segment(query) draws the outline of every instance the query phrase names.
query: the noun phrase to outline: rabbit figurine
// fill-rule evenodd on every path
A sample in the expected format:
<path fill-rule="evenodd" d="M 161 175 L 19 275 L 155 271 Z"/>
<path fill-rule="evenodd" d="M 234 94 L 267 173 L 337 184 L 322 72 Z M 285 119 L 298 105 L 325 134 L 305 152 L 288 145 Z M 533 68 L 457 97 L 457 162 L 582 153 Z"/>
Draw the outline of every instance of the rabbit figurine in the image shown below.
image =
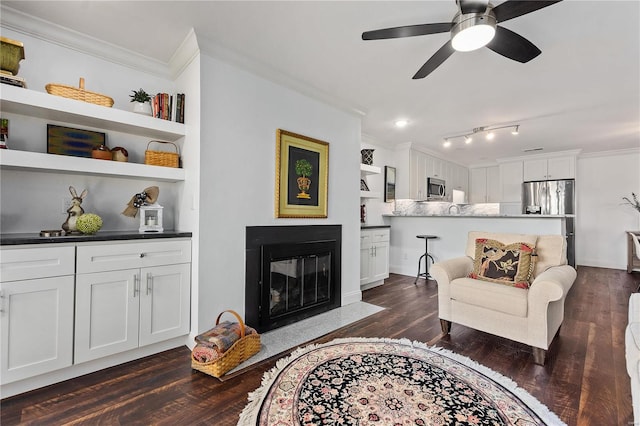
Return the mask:
<path fill-rule="evenodd" d="M 69 186 L 69 190 L 72 196 L 71 206 L 67 210 L 68 215 L 66 220 L 63 224 L 62 227 L 66 235 L 71 234 L 77 232 L 76 223 L 77 217 L 85 213 L 81 205 L 82 201 L 86 196 L 88 192 L 85 188 L 79 197 L 77 193 L 73 186 Z"/>

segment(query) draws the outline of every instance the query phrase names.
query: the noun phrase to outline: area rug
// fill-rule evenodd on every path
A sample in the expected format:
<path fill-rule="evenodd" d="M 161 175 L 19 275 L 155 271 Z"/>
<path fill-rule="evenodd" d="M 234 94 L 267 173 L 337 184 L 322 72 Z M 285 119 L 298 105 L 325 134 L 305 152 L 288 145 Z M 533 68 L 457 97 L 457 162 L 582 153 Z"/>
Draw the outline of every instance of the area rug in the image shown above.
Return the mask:
<path fill-rule="evenodd" d="M 348 338 L 297 349 L 289 356 L 278 361 L 273 369 L 264 375 L 260 388 L 249 394 L 249 403 L 240 415 L 239 425 L 281 426 L 304 425 L 529 425 L 564 425 L 562 421 L 542 404 L 511 380 L 471 360 L 444 349 L 406 340 L 359 338 Z"/>

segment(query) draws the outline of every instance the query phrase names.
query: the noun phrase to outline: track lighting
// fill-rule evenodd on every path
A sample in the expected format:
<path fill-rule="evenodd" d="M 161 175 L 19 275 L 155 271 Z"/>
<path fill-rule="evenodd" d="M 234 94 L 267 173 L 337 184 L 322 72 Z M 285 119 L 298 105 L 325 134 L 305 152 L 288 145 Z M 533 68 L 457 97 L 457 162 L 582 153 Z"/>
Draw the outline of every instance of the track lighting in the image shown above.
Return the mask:
<path fill-rule="evenodd" d="M 465 144 L 470 144 L 472 141 L 472 135 L 480 133 L 485 133 L 486 140 L 493 140 L 495 137 L 495 131 L 503 129 L 512 129 L 511 131 L 512 135 L 519 135 L 519 124 L 514 124 L 514 125 L 491 127 L 493 126 L 482 126 L 473 128 L 471 132 L 467 132 L 462 134 L 444 137 L 443 147 L 449 147 L 452 143 L 452 139 L 459 138 L 464 138 Z"/>

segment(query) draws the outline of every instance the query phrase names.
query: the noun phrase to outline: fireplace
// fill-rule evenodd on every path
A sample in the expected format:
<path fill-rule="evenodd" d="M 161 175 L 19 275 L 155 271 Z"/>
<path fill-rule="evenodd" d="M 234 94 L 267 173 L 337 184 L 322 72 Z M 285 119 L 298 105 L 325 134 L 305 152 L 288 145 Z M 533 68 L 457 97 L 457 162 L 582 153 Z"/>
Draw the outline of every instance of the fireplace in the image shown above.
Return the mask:
<path fill-rule="evenodd" d="M 341 265 L 341 225 L 309 225 L 307 226 L 270 226 L 246 228 L 246 273 L 245 296 L 245 322 L 261 332 L 271 330 L 338 307 L 341 301 L 340 269 Z"/>

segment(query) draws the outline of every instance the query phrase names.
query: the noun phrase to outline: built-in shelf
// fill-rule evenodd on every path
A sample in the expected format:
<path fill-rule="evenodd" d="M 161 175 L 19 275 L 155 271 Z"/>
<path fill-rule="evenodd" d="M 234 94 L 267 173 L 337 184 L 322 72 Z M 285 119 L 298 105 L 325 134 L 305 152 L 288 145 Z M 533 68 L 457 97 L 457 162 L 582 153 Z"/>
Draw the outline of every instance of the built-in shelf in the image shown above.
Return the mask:
<path fill-rule="evenodd" d="M 185 136 L 186 128 L 185 124 L 160 119 L 123 110 L 112 108 L 52 95 L 47 93 L 3 84 L 1 89 L 0 108 L 2 112 L 29 116 L 41 119 L 64 122 L 111 131 L 120 132 L 173 142 Z"/>
<path fill-rule="evenodd" d="M 138 178 L 170 182 L 185 181 L 185 170 L 180 168 L 174 168 L 133 163 L 113 161 L 33 152 L 1 149 L 0 154 L 0 169 L 5 170 L 20 170 L 51 173 L 80 174 L 88 175 L 130 178 Z"/>
<path fill-rule="evenodd" d="M 183 124 L 89 103 L 52 95 L 46 93 L 3 84 L 1 89 L 0 110 L 4 113 L 10 113 L 54 121 L 62 122 L 109 131 L 121 132 L 147 138 L 174 142 L 184 137 L 187 127 Z M 5 170 L 22 170 L 49 173 L 83 174 L 87 175 L 145 179 L 172 182 L 185 181 L 185 173 L 183 169 L 124 162 L 110 161 L 8 149 L 0 151 L 0 169 Z"/>
<path fill-rule="evenodd" d="M 361 190 L 360 193 L 360 198 L 380 198 L 381 196 L 380 192 L 369 191 L 365 191 Z"/>
<path fill-rule="evenodd" d="M 368 165 L 364 164 L 360 164 L 361 177 L 364 177 L 368 175 L 379 174 L 381 173 L 381 168 L 376 166 Z M 361 190 L 360 193 L 360 198 L 380 198 L 381 196 L 380 192 L 369 191 L 365 191 Z"/>
<path fill-rule="evenodd" d="M 360 164 L 360 167 L 361 175 L 380 174 L 381 172 L 381 168 L 376 166 L 368 165 L 364 164 Z"/>

